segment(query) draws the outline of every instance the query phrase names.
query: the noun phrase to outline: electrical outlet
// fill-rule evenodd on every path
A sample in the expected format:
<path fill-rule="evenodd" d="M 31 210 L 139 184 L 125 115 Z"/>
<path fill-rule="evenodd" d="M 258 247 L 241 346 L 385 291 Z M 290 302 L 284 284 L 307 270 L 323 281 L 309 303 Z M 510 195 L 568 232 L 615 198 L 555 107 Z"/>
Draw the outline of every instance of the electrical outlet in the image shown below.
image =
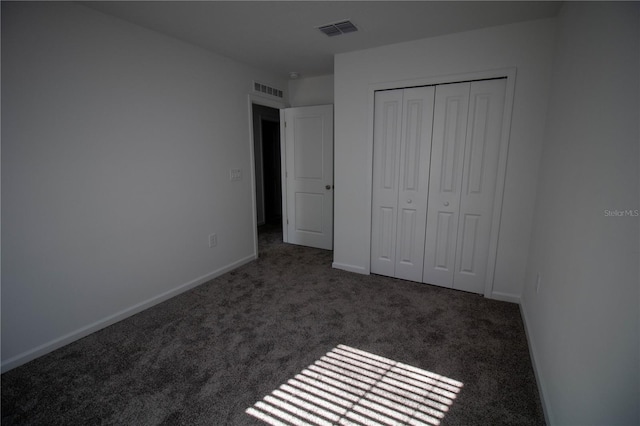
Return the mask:
<path fill-rule="evenodd" d="M 541 277 L 539 272 L 537 273 L 536 286 L 536 293 L 539 293 L 541 282 Z"/>
<path fill-rule="evenodd" d="M 214 233 L 209 235 L 209 248 L 211 248 L 217 246 L 217 234 Z"/>

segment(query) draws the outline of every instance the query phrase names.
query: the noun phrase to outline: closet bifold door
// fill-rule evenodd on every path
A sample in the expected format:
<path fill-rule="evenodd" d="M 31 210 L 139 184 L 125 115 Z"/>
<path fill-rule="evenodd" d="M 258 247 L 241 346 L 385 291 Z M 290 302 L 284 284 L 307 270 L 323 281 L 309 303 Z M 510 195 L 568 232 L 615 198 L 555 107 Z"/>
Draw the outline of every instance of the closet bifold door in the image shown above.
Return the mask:
<path fill-rule="evenodd" d="M 371 272 L 384 275 L 420 282 L 422 278 L 430 156 L 433 113 L 434 87 L 422 87 L 416 88 L 375 92 L 373 189 L 372 198 L 372 227 Z"/>
<path fill-rule="evenodd" d="M 395 277 L 396 227 L 399 168 L 398 164 L 400 155 L 403 90 L 375 92 L 374 117 L 374 136 L 372 205 L 371 273 Z"/>
<path fill-rule="evenodd" d="M 467 125 L 470 83 L 458 83 L 437 86 L 435 95 L 434 118 L 427 218 L 423 282 L 450 288 L 453 287 L 461 187 Z"/>
<path fill-rule="evenodd" d="M 498 230 L 491 230 L 498 165 L 506 85 L 505 78 L 437 86 L 436 92 L 427 220 L 423 282 L 478 293 L 484 293 L 491 235 Z"/>
<path fill-rule="evenodd" d="M 462 174 L 462 185 L 456 254 L 456 264 L 453 288 L 481 294 L 484 293 L 491 234 L 498 230 L 491 230 L 497 175 L 506 86 L 506 78 L 473 82 L 470 88 L 469 111 L 465 152 Z"/>

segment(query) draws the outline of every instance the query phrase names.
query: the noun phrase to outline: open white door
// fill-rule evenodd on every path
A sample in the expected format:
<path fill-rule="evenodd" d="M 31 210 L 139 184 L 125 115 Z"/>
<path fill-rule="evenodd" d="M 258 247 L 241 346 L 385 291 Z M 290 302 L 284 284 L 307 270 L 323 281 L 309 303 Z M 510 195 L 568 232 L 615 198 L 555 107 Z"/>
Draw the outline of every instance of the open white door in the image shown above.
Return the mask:
<path fill-rule="evenodd" d="M 286 216 L 285 223 L 287 229 L 285 242 L 329 250 L 333 249 L 333 105 L 310 106 L 284 109 L 285 143 Z"/>

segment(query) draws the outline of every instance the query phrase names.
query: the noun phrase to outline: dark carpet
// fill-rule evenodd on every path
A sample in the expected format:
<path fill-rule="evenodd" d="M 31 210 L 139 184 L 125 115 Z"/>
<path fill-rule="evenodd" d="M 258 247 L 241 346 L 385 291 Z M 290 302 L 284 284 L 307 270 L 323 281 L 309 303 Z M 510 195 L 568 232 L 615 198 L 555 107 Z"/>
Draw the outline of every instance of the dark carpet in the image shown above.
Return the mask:
<path fill-rule="evenodd" d="M 544 425 L 541 407 L 518 306 L 452 290 L 378 276 L 363 276 L 331 268 L 332 252 L 284 244 L 279 233 L 270 231 L 260 233 L 260 259 L 2 375 L 2 424 L 57 425 L 251 425 L 266 424 L 244 412 L 339 345 L 383 357 L 463 383 L 455 399 L 436 422 L 445 425 Z"/>

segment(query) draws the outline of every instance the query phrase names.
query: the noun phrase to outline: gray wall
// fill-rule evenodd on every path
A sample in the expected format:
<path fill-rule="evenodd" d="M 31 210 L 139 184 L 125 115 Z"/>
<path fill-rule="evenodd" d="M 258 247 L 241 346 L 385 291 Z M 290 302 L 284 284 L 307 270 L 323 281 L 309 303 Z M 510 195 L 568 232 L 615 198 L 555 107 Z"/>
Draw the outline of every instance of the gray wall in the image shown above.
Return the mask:
<path fill-rule="evenodd" d="M 316 105 L 333 104 L 334 100 L 334 79 L 333 75 L 320 76 L 296 79 L 297 80 L 289 80 L 288 88 L 290 107 L 312 106 Z"/>
<path fill-rule="evenodd" d="M 285 88 L 287 82 L 214 54 L 81 6 L 62 2 L 26 3 L 2 3 L 2 369 L 10 368 L 162 300 L 255 257 L 249 95 L 253 79 Z M 242 169 L 240 181 L 229 181 L 229 168 Z M 208 248 L 208 234 L 218 233 L 218 247 Z"/>
<path fill-rule="evenodd" d="M 522 306 L 550 423 L 562 425 L 639 425 L 639 273 L 639 218 L 635 216 L 614 216 L 612 211 L 639 210 L 639 152 L 640 8 L 638 3 L 577 3 L 567 2 L 558 19 L 559 29 L 542 157 L 532 239 Z M 538 272 L 540 276 L 540 289 L 536 292 Z"/>

